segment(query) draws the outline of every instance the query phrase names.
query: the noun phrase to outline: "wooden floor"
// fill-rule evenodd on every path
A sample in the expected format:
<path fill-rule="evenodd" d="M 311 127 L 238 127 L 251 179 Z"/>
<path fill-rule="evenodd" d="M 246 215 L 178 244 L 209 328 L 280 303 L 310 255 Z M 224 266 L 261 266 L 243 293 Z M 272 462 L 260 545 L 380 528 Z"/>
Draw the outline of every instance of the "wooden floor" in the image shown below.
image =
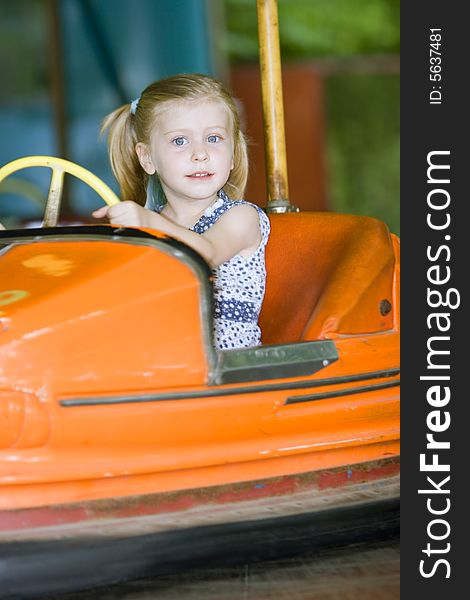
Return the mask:
<path fill-rule="evenodd" d="M 352 545 L 345 548 L 323 551 L 283 560 L 270 561 L 227 568 L 208 569 L 130 582 L 126 584 L 88 592 L 49 597 L 43 600 L 242 600 L 399 600 L 399 540 L 389 540 L 365 545 Z"/>

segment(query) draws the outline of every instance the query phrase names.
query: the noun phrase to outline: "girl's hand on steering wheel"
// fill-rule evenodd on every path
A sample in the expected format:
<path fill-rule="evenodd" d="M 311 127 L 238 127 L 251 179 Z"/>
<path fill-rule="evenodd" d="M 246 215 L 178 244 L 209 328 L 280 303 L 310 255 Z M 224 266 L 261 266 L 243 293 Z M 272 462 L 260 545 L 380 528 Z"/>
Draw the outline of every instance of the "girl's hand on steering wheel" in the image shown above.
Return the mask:
<path fill-rule="evenodd" d="M 127 226 L 142 227 L 151 227 L 149 217 L 151 213 L 146 209 L 132 201 L 124 201 L 112 206 L 104 206 L 92 212 L 92 216 L 98 219 L 107 218 L 111 224 Z"/>

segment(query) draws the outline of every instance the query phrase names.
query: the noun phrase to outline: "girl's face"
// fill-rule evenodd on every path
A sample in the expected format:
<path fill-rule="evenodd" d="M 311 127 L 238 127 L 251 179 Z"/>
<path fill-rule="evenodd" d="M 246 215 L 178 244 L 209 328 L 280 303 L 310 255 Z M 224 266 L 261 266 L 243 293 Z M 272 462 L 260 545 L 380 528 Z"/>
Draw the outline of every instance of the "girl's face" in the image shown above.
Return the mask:
<path fill-rule="evenodd" d="M 226 184 L 233 166 L 233 139 L 230 115 L 225 105 L 216 101 L 199 102 L 191 101 L 180 101 L 164 110 L 158 117 L 149 144 L 137 143 L 136 149 L 141 165 L 148 174 L 157 173 L 168 201 L 177 200 L 215 200 L 217 192 Z"/>

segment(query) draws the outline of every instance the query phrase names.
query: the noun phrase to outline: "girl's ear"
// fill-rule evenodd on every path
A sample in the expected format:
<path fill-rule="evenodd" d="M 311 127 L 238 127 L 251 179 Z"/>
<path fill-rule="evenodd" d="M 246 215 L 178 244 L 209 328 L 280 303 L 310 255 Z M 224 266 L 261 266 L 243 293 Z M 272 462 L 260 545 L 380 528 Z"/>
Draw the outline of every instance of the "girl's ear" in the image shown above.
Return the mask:
<path fill-rule="evenodd" d="M 142 142 L 138 142 L 135 147 L 136 152 L 140 163 L 142 167 L 147 174 L 152 175 L 157 171 L 153 163 L 148 146 Z"/>

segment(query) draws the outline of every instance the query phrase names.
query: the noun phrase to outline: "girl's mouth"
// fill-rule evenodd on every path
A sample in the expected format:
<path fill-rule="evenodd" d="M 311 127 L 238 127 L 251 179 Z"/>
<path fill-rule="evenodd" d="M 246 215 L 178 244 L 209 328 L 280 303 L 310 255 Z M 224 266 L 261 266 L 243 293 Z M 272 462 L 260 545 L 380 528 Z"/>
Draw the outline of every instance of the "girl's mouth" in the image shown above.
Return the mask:
<path fill-rule="evenodd" d="M 214 173 L 210 173 L 205 171 L 203 172 L 196 172 L 188 175 L 185 177 L 197 179 L 201 179 L 208 178 L 214 175 Z"/>

